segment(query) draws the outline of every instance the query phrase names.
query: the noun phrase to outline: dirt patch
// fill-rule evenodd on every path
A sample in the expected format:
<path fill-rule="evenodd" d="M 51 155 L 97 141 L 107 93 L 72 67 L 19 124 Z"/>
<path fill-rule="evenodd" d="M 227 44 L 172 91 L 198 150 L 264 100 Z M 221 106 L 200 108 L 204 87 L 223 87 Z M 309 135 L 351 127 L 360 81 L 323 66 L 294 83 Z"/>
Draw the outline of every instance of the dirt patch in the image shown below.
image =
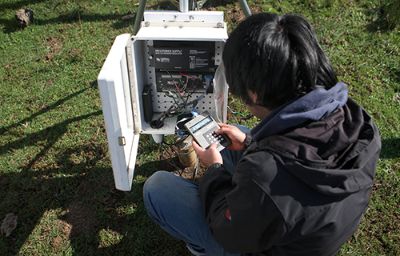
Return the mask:
<path fill-rule="evenodd" d="M 163 0 L 165 1 L 160 1 L 153 5 L 149 6 L 149 9 L 154 10 L 170 10 L 175 11 L 179 10 L 179 4 L 171 1 Z"/>
<path fill-rule="evenodd" d="M 48 61 L 52 61 L 56 55 L 60 52 L 63 46 L 62 40 L 56 37 L 50 37 L 45 40 L 45 44 L 46 44 L 48 49 L 48 53 L 45 56 L 45 60 Z"/>
<path fill-rule="evenodd" d="M 65 242 L 66 241 L 67 241 L 71 234 L 72 226 L 68 223 L 66 221 L 60 220 L 58 222 L 58 230 L 59 232 L 57 236 L 53 238 L 51 244 L 54 250 L 54 251 L 58 252 L 62 249 Z"/>
<path fill-rule="evenodd" d="M 193 182 L 198 182 L 201 177 L 205 175 L 206 170 L 207 169 L 201 166 L 197 168 L 197 172 L 195 168 L 190 168 L 190 167 L 179 170 L 174 173 L 178 175 L 185 179 L 195 181 Z"/>
<path fill-rule="evenodd" d="M 69 237 L 71 232 L 72 226 L 68 223 L 62 220 L 60 220 L 59 223 L 59 230 L 61 230 L 61 232 L 62 232 L 64 236 Z"/>
<path fill-rule="evenodd" d="M 241 22 L 241 21 L 245 19 L 245 15 L 244 14 L 240 7 L 241 6 L 235 5 L 234 8 L 230 9 L 226 11 L 226 17 L 228 24 L 237 24 Z"/>
<path fill-rule="evenodd" d="M 95 215 L 95 211 L 88 206 L 80 202 L 75 202 L 70 204 L 68 208 L 63 217 L 66 223 L 62 223 L 61 227 L 64 234 L 69 234 L 69 237 L 76 237 L 82 235 L 89 235 L 96 231 L 97 220 Z"/>
<path fill-rule="evenodd" d="M 235 26 L 246 18 L 239 4 L 237 3 L 230 8 L 228 8 L 225 12 L 225 21 L 229 24 L 231 24 Z M 250 7 L 252 14 L 256 14 L 262 12 L 262 8 L 259 6 L 252 6 Z M 216 11 L 217 9 L 215 7 L 211 6 L 212 7 L 207 7 L 204 9 L 211 11 Z"/>
<path fill-rule="evenodd" d="M 57 250 L 61 247 L 63 240 L 60 236 L 58 236 L 54 238 L 52 242 L 52 247 L 56 250 Z"/>
<path fill-rule="evenodd" d="M 172 172 L 181 177 L 185 179 L 192 180 L 196 181 L 204 175 L 206 168 L 201 166 L 189 167 L 184 166 L 179 159 L 178 155 L 179 153 L 178 146 L 174 145 L 164 147 L 160 154 L 161 155 L 159 165 L 159 169 L 168 171 Z"/>

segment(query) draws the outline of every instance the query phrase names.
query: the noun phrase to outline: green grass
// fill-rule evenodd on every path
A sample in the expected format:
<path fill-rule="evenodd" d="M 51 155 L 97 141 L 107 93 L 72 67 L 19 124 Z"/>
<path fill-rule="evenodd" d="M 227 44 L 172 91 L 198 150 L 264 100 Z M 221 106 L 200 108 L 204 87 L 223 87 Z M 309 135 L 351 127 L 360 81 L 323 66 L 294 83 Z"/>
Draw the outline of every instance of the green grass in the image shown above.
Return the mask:
<path fill-rule="evenodd" d="M 183 243 L 172 239 L 150 221 L 145 212 L 142 200 L 142 186 L 147 177 L 156 170 L 159 150 L 148 136 L 142 136 L 132 192 L 115 191 L 106 140 L 96 79 L 109 49 L 116 35 L 131 32 L 133 21 L 122 21 L 121 17 L 136 10 L 136 1 L 43 1 L 10 1 L 0 0 L 0 221 L 11 211 L 18 216 L 18 228 L 8 237 L 0 236 L 0 255 L 188 255 Z M 390 30 L 383 26 L 379 1 L 302 0 L 292 1 L 271 1 L 251 0 L 250 5 L 259 9 L 281 13 L 293 12 L 305 15 L 315 27 L 323 47 L 327 52 L 341 79 L 349 84 L 351 94 L 374 118 L 381 132 L 383 145 L 370 206 L 357 232 L 341 251 L 340 255 L 400 255 L 400 35 L 398 29 Z M 35 13 L 35 23 L 22 31 L 14 25 L 14 12 L 21 7 L 30 7 Z M 237 100 L 231 99 L 230 108 L 245 115 L 246 111 Z M 236 4 L 216 6 L 217 10 L 235 10 Z M 229 16 L 230 30 L 238 23 L 237 18 Z M 258 120 L 250 119 L 241 123 L 252 127 Z M 229 121 L 233 123 L 236 119 L 233 115 Z"/>

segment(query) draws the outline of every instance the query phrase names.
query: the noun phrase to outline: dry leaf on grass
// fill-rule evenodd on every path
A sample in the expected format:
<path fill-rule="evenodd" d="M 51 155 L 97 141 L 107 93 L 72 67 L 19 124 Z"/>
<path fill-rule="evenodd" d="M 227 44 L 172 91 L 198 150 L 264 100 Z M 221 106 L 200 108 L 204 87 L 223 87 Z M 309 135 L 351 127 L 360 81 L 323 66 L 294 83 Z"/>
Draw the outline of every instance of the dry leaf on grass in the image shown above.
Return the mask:
<path fill-rule="evenodd" d="M 1 234 L 6 236 L 7 237 L 9 236 L 16 227 L 17 225 L 17 218 L 18 218 L 15 214 L 11 213 L 8 213 L 3 220 L 1 225 L 0 232 Z"/>

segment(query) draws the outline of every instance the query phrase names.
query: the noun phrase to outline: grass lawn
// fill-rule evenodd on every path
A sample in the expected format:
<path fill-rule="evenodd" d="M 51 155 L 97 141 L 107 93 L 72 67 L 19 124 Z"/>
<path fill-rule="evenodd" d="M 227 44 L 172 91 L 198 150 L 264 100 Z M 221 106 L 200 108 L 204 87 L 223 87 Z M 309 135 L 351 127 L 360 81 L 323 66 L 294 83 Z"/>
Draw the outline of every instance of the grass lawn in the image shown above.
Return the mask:
<path fill-rule="evenodd" d="M 147 177 L 157 169 L 160 149 L 148 136 L 142 136 L 132 192 L 115 191 L 106 139 L 96 78 L 116 35 L 131 32 L 133 20 L 123 21 L 121 16 L 136 12 L 137 0 L 103 1 L 96 0 L 74 1 L 60 0 L 50 1 L 0 0 L 0 222 L 10 212 L 19 217 L 17 226 L 10 236 L 0 235 L 0 255 L 188 255 L 183 243 L 170 238 L 147 217 L 142 203 L 142 186 Z M 282 13 L 295 12 L 307 17 L 315 27 L 323 47 L 327 52 L 341 80 L 349 84 L 351 96 L 373 116 L 381 132 L 383 145 L 370 205 L 357 232 L 342 249 L 340 255 L 400 255 L 400 34 L 398 29 L 389 30 L 381 16 L 380 1 L 309 0 L 281 1 L 251 0 L 249 5 L 256 10 Z M 34 12 L 35 23 L 23 30 L 16 28 L 14 16 L 16 9 L 29 6 Z M 230 3 L 225 5 L 217 5 L 212 8 L 225 11 L 231 30 L 239 21 L 238 5 Z M 243 107 L 237 100 L 231 99 L 230 106 L 235 111 L 244 112 Z M 258 120 L 250 119 L 241 123 L 250 126 L 254 125 Z M 232 115 L 229 121 L 233 123 L 241 115 Z"/>

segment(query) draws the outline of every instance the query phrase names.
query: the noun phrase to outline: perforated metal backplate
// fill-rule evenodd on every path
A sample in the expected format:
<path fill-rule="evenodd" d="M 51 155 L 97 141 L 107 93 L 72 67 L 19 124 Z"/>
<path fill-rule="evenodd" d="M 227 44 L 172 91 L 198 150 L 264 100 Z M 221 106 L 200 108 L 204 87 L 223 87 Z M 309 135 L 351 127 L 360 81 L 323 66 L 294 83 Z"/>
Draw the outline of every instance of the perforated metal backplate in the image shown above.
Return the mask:
<path fill-rule="evenodd" d="M 152 103 L 154 112 L 163 112 L 167 110 L 175 104 L 173 98 L 169 97 L 167 93 L 163 92 L 157 92 L 156 81 L 156 72 L 155 68 L 151 66 L 151 60 L 150 47 L 154 45 L 152 40 L 146 40 L 146 48 L 145 61 L 146 71 L 147 83 L 151 85 Z M 202 112 L 206 111 L 213 112 L 215 111 L 215 107 L 214 96 L 212 93 L 207 94 L 203 93 L 196 93 L 198 92 L 190 94 L 192 95 L 187 99 L 187 94 L 182 96 L 186 102 L 190 102 L 204 95 L 204 96 L 197 104 L 195 108 L 198 112 Z M 219 65 L 222 60 L 223 42 L 215 42 L 215 65 Z M 192 110 L 192 105 L 187 106 L 186 110 Z"/>
<path fill-rule="evenodd" d="M 224 42 L 220 42 L 218 41 L 216 42 L 215 43 L 215 65 L 219 66 L 222 62 L 222 55 L 224 46 Z"/>
<path fill-rule="evenodd" d="M 167 110 L 173 105 L 174 105 L 174 100 L 169 97 L 168 97 L 166 93 L 158 92 L 160 93 L 153 94 L 153 110 L 156 112 L 163 112 Z M 206 94 L 204 98 L 200 99 L 196 107 L 195 108 L 198 112 L 202 112 L 206 111 L 213 112 L 215 109 L 215 105 L 214 101 L 213 94 Z M 205 94 L 199 93 L 193 93 L 187 100 L 187 102 L 190 102 L 200 97 Z M 191 106 L 187 106 L 186 110 L 192 110 L 192 106 L 190 105 Z M 184 95 L 183 97 L 186 102 L 186 97 Z"/>

